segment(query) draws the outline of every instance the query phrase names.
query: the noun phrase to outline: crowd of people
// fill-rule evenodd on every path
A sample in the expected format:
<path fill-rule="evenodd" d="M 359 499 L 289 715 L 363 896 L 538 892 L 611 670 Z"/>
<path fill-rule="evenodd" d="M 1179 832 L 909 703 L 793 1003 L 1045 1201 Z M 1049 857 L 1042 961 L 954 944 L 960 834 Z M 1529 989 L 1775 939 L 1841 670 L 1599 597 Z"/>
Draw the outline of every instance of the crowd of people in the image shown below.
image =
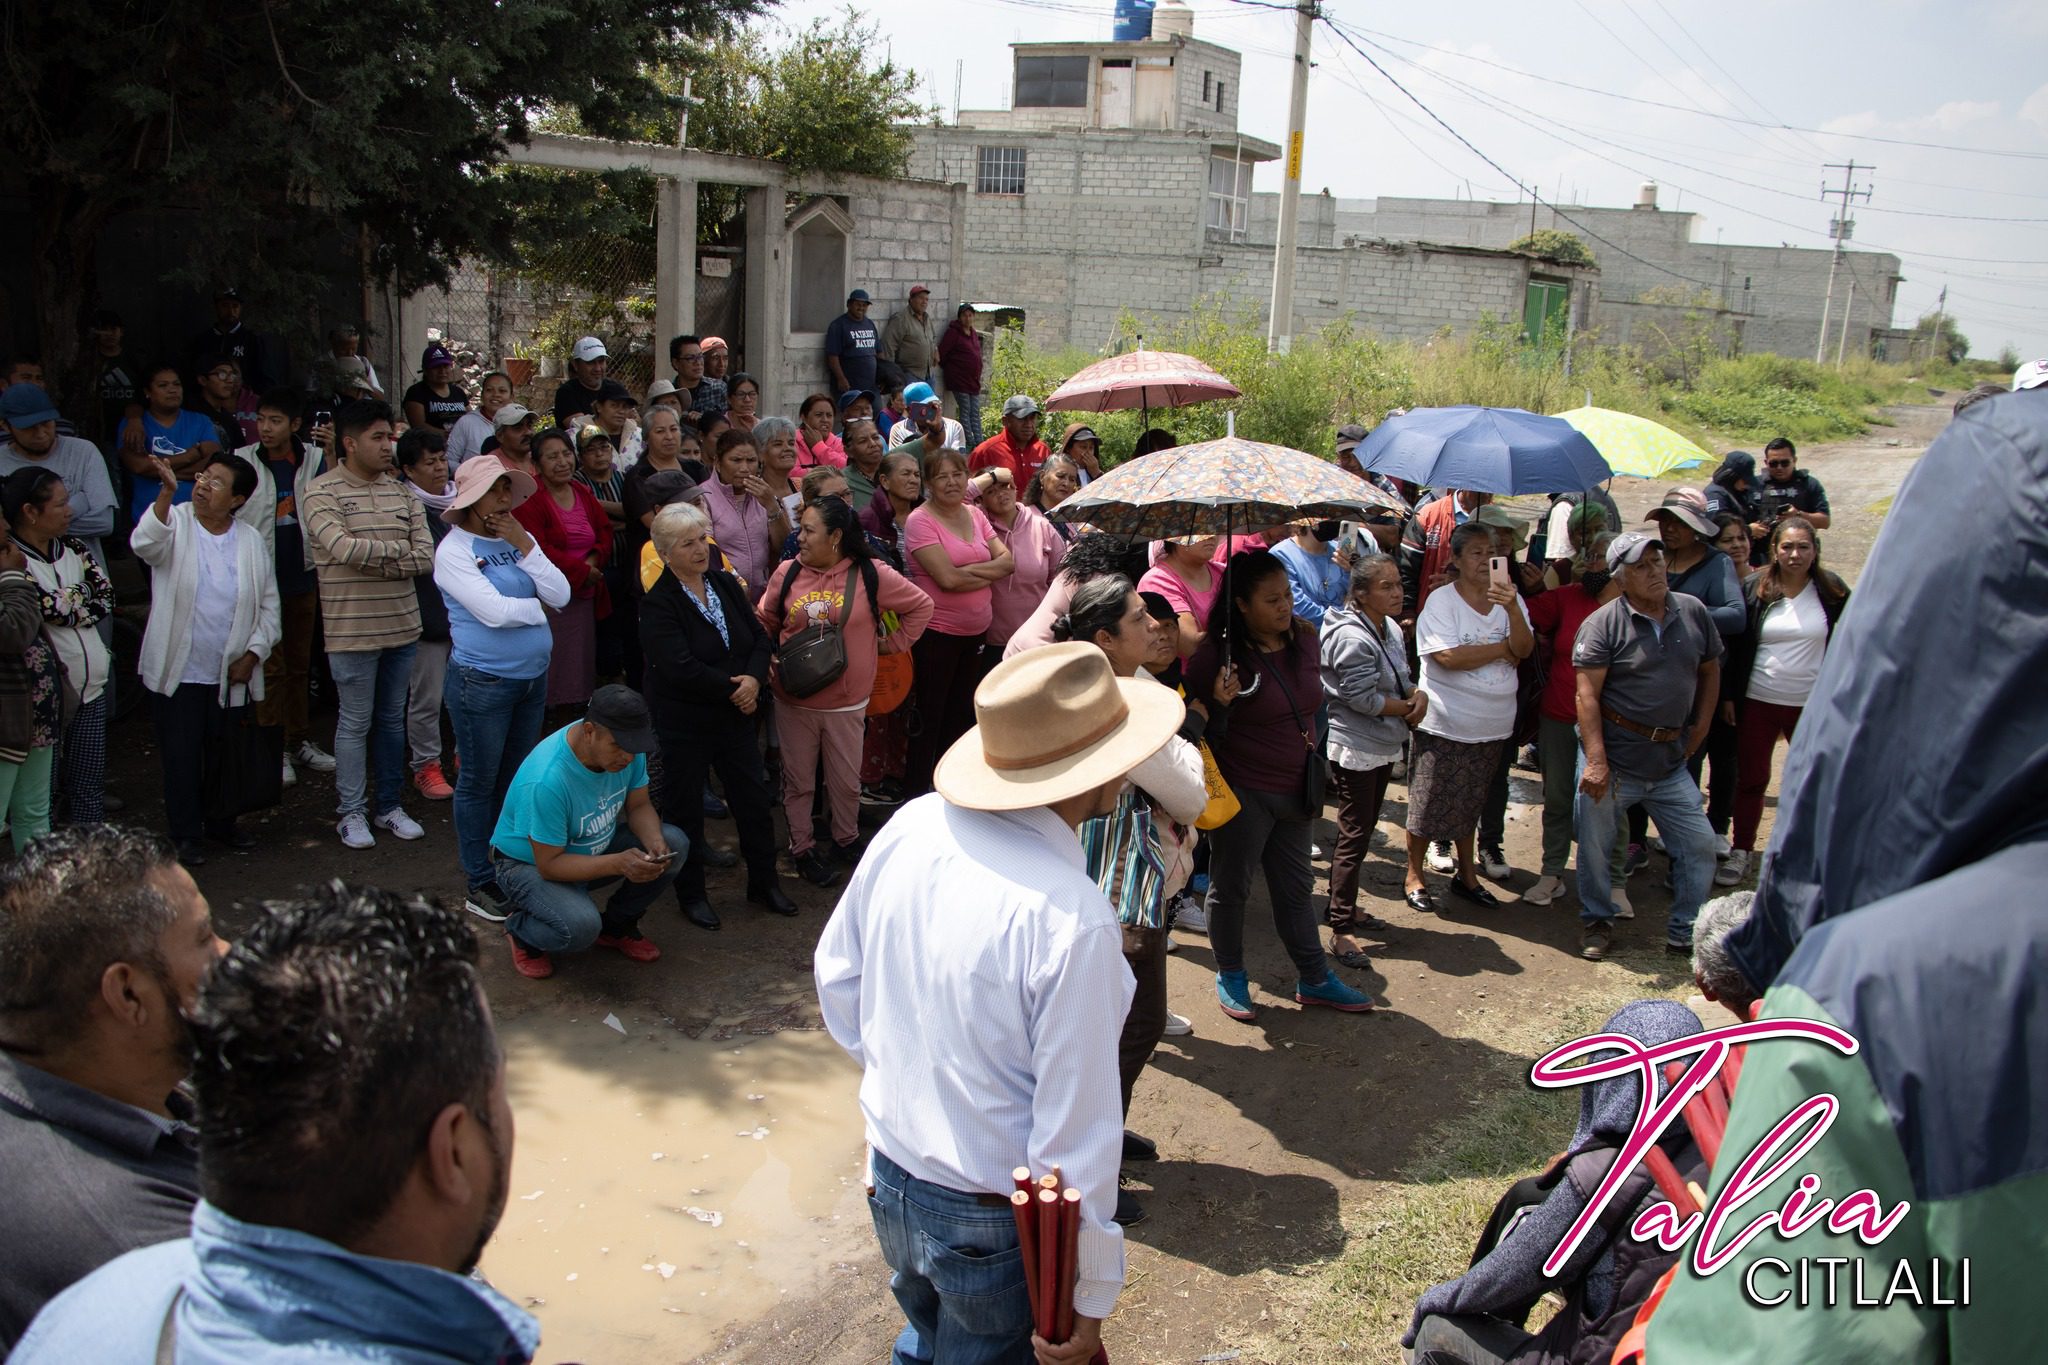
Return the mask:
<path fill-rule="evenodd" d="M 1668 858 L 1665 949 L 1694 959 L 1709 889 L 1747 878 L 1777 743 L 1796 734 L 1850 593 L 1820 560 L 1827 496 L 1785 440 L 1727 457 L 1706 488 L 1675 488 L 1633 528 L 1602 491 L 1558 495 L 1533 523 L 1482 491 L 1395 486 L 1357 466 L 1363 426 L 1338 429 L 1336 464 L 1410 499 L 1413 515 L 1131 543 L 1045 515 L 1103 470 L 1099 437 L 1076 424 L 1053 451 L 1034 396 L 1007 396 L 987 437 L 952 327 L 934 342 L 922 291 L 882 330 L 858 290 L 827 340 L 832 384 L 775 416 L 719 338 L 679 336 L 643 402 L 612 376 L 601 338 L 579 340 L 548 416 L 521 405 L 509 375 L 485 374 L 472 401 L 437 342 L 395 411 L 345 328 L 308 386 L 285 383 L 276 349 L 242 330 L 231 290 L 190 360 L 144 370 L 122 359 L 118 318 L 95 336 L 127 393 L 101 389 L 79 436 L 27 360 L 0 393 L 0 798 L 16 853 L 0 878 L 0 1156 L 123 1173 L 97 1192 L 51 1194 L 12 1247 L 0 1345 L 19 1337 L 48 1298 L 120 1252 L 178 1237 L 74 1288 L 25 1341 L 23 1359 L 60 1359 L 112 1299 L 144 1306 L 123 1331 L 232 1338 L 246 1305 L 193 1292 L 192 1267 L 233 1267 L 291 1300 L 371 1255 L 433 1268 L 385 1284 L 423 1338 L 485 1331 L 513 1359 L 535 1344 L 527 1315 L 466 1279 L 503 1203 L 510 1121 L 471 938 L 444 910 L 340 885 L 280 905 L 227 953 L 189 870 L 251 847 L 255 791 L 331 774 L 342 846 L 427 838 L 407 800 L 450 800 L 467 911 L 503 933 L 515 971 L 534 981 L 593 946 L 656 962 L 645 916 L 671 890 L 687 924 L 721 929 L 706 871 L 743 866 L 749 904 L 795 916 L 780 866 L 824 890 L 852 877 L 816 954 L 825 1024 L 863 1065 L 877 1223 L 907 1318 L 902 1359 L 947 1358 L 1017 1329 L 962 1325 L 953 1282 L 921 1248 L 964 1224 L 1009 1225 L 975 1210 L 1017 1164 L 1061 1165 L 1085 1196 L 1075 1342 L 1036 1344 L 1041 1361 L 1084 1361 L 1123 1277 L 1120 1227 L 1146 1216 L 1114 1171 L 1157 1150 L 1126 1124 L 1134 1084 L 1161 1037 L 1195 1027 L 1165 1004 L 1172 931 L 1207 935 L 1222 1015 L 1257 1018 L 1243 932 L 1254 876 L 1262 876 L 1298 1004 L 1363 1014 L 1377 1003 L 1338 971 L 1370 968 L 1361 882 L 1392 782 L 1406 781 L 1404 901 L 1415 913 L 1468 915 L 1564 900 L 1574 870 L 1585 958 L 1607 956 L 1653 847 Z M 163 840 L 104 823 L 112 688 L 149 692 L 166 806 Z M 150 571 L 138 677 L 113 675 L 111 548 Z M 1502 848 L 1511 770 L 1519 761 L 1542 777 L 1542 863 L 1521 878 Z M 256 1035 L 301 1025 L 333 1043 L 287 1076 Z M 365 1157 L 380 1188 L 351 1211 L 321 1171 Z M 94 1152 L 23 1147 L 25 1131 L 93 1131 Z M 312 727 L 315 675 L 332 681 L 332 748 Z M 1316 895 L 1317 823 L 1335 807 L 1327 894 Z M 306 1331 L 378 1332 L 376 1315 L 338 1326 L 309 1304 Z M 1606 1095 L 1579 1136 L 1612 1136 Z M 737 851 L 705 838 L 713 819 L 731 820 Z M 307 1276 L 304 1257 L 332 1242 L 333 1265 Z M 417 1056 L 420 1028 L 457 1041 Z M 875 387 L 878 356 L 906 383 Z M 1173 444 L 1149 431 L 1134 460 Z"/>

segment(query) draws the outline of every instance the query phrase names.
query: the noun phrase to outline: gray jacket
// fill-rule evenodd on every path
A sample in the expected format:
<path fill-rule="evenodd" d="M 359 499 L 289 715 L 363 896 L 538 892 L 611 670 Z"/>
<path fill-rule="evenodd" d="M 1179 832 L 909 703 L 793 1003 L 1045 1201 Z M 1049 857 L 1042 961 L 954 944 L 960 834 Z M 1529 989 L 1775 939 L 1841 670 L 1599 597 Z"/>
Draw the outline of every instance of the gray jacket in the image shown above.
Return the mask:
<path fill-rule="evenodd" d="M 1329 739 L 1348 748 L 1383 756 L 1398 756 L 1409 729 L 1405 720 L 1382 714 L 1386 699 L 1404 699 L 1415 687 L 1406 658 L 1406 647 L 1398 627 L 1389 620 L 1383 640 L 1376 642 L 1372 623 L 1353 606 L 1345 605 L 1325 614 L 1320 637 L 1323 688 L 1329 705 Z"/>

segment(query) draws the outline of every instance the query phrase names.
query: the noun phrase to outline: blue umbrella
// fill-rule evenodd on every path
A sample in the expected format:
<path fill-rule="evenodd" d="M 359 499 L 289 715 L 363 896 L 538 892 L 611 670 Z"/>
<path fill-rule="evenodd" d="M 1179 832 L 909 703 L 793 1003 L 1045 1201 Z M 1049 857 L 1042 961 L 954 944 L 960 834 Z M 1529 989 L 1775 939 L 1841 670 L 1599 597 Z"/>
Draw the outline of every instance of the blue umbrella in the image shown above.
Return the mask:
<path fill-rule="evenodd" d="M 1439 490 L 1451 488 L 1506 495 L 1586 490 L 1611 478 L 1611 469 L 1590 440 L 1566 421 L 1520 409 L 1463 406 L 1418 409 L 1386 419 L 1356 451 L 1362 468 Z"/>

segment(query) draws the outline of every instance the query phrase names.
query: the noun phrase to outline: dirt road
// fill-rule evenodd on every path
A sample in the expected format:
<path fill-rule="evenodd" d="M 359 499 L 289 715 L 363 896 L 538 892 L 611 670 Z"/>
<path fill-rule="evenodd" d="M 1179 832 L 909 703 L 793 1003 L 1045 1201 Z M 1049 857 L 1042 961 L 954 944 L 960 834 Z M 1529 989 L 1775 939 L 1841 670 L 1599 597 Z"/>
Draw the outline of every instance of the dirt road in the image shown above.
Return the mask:
<path fill-rule="evenodd" d="M 647 967 L 604 953 L 570 961 L 546 984 L 514 976 L 500 936 L 479 926 L 492 1002 L 507 1042 L 518 1142 L 510 1206 L 484 1267 L 498 1287 L 533 1306 L 546 1331 L 542 1360 L 770 1362 L 801 1365 L 883 1360 L 898 1323 L 858 1190 L 861 1137 L 854 1069 L 818 1029 L 808 956 L 833 897 L 792 882 L 805 914 L 786 921 L 747 910 L 731 873 L 712 882 L 727 928 L 704 934 L 663 905 L 646 924 L 665 956 Z M 1261 1008 L 1256 1024 L 1234 1024 L 1215 1010 L 1207 940 L 1187 934 L 1170 966 L 1171 1007 L 1195 1020 L 1195 1035 L 1165 1042 L 1137 1089 L 1131 1125 L 1159 1142 L 1161 1161 L 1129 1169 L 1152 1216 L 1129 1232 L 1131 1280 L 1110 1330 L 1119 1361 L 1189 1361 L 1242 1347 L 1272 1308 L 1274 1283 L 1344 1249 L 1347 1212 L 1404 1166 L 1435 1127 L 1469 1101 L 1459 1085 L 1503 1055 L 1488 1039 L 1614 970 L 1675 983 L 1674 962 L 1659 951 L 1666 900 L 1655 863 L 1631 885 L 1640 912 L 1607 965 L 1580 961 L 1574 905 L 1418 916 L 1403 906 L 1394 856 L 1376 852 L 1364 876 L 1372 911 L 1392 924 L 1357 983 L 1387 1005 L 1366 1018 L 1306 1013 L 1291 1003 L 1291 969 L 1255 904 L 1247 962 Z M 460 896 L 447 806 L 409 800 L 428 838 L 353 855 L 332 834 L 332 781 L 309 775 L 255 830 L 263 845 L 252 857 L 213 859 L 197 876 L 230 933 L 249 918 L 245 901 L 335 875 Z M 1860 441 L 1803 451 L 1801 463 L 1827 484 L 1836 526 L 1823 536 L 1827 563 L 1853 580 L 1898 483 L 1946 418 L 1946 409 L 1912 408 Z M 141 824 L 161 820 L 154 748 L 140 715 L 115 731 L 112 784 Z M 1509 824 L 1510 893 L 1532 882 L 1537 840 L 1533 782 L 1518 772 Z M 1657 502 L 1665 485 L 1621 480 L 1615 494 L 1631 517 Z M 1405 793 L 1394 789 L 1381 828 L 1397 832 Z M 731 825 L 713 822 L 713 840 L 730 843 Z M 1362 1345 L 1359 1358 L 1394 1358 Z"/>

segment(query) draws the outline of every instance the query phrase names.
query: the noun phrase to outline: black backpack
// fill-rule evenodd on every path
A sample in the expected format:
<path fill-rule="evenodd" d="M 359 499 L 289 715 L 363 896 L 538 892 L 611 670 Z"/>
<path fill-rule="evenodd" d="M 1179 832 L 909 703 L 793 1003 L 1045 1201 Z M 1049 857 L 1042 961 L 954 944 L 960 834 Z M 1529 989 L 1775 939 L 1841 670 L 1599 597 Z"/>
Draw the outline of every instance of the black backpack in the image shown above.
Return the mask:
<path fill-rule="evenodd" d="M 844 637 L 844 624 L 851 611 L 849 599 L 837 624 L 820 621 L 809 624 L 774 647 L 779 661 L 779 679 L 783 690 L 793 697 L 804 698 L 822 691 L 843 676 L 847 665 Z M 879 636 L 882 616 L 878 604 L 878 576 L 871 560 L 863 556 L 856 561 L 869 598 L 871 610 Z M 778 594 L 774 616 L 775 626 L 773 636 L 779 636 L 786 618 L 787 605 L 800 565 L 787 574 Z"/>

